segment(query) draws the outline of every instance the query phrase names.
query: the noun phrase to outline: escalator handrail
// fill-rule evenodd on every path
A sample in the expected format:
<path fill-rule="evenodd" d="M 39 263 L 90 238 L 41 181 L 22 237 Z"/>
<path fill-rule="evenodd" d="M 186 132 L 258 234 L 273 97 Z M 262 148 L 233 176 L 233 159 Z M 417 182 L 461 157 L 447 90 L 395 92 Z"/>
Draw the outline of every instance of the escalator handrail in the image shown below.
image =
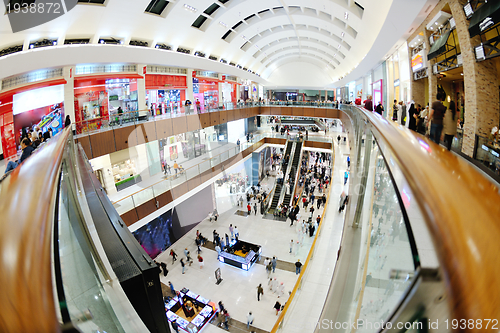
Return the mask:
<path fill-rule="evenodd" d="M 61 328 L 56 314 L 51 267 L 51 244 L 59 175 L 63 158 L 64 148 L 68 141 L 71 129 L 67 128 L 61 133 L 55 136 L 45 145 L 12 171 L 10 175 L 4 179 L 0 193 L 0 211 L 2 215 L 0 222 L 0 251 L 5 258 L 0 263 L 0 282 L 3 287 L 0 296 L 0 321 L 3 332 L 60 332 Z"/>
<path fill-rule="evenodd" d="M 500 224 L 497 219 L 500 215 L 500 193 L 497 187 L 477 171 L 470 163 L 424 137 L 399 125 L 395 125 L 375 113 L 358 108 L 375 129 L 374 134 L 383 140 L 390 148 L 392 152 L 391 162 L 397 163 L 411 189 L 415 201 L 418 205 L 433 239 L 436 250 L 444 275 L 452 318 L 459 319 L 467 319 L 500 318 L 500 258 L 499 254 Z"/>

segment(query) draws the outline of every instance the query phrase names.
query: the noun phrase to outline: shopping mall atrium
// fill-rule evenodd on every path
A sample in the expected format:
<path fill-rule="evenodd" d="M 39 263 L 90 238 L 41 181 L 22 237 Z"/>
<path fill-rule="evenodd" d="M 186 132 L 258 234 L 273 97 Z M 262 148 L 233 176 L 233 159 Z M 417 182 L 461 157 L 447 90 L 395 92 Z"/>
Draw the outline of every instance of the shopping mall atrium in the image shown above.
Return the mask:
<path fill-rule="evenodd" d="M 343 333 L 500 331 L 500 306 L 500 0 L 4 0 L 5 12 L 0 21 L 0 172 L 0 332 L 168 333 L 173 332 Z"/>

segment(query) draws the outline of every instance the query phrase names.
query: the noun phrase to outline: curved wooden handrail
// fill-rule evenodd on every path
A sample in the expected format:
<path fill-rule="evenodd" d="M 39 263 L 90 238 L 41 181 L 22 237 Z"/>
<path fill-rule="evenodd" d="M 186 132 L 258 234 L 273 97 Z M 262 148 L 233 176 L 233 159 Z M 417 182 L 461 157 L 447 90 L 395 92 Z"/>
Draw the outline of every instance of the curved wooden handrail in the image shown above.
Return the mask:
<path fill-rule="evenodd" d="M 55 203 L 58 186 L 59 172 L 63 156 L 64 148 L 71 130 L 69 128 L 53 138 L 14 170 L 0 185 L 0 210 L 2 218 L 0 220 L 0 252 L 2 256 L 0 263 L 0 283 L 1 287 L 0 298 L 0 332 L 60 332 L 60 324 L 57 318 L 52 279 L 51 246 Z"/>
<path fill-rule="evenodd" d="M 500 319 L 500 224 L 498 220 L 500 213 L 500 198 L 499 189 L 476 170 L 473 166 L 463 159 L 416 133 L 393 123 L 372 112 L 361 110 L 378 133 L 379 137 L 389 146 L 393 153 L 392 159 L 398 164 L 411 189 L 415 201 L 419 207 L 430 231 L 445 279 L 452 319 Z M 480 331 L 476 325 L 468 331 Z"/>

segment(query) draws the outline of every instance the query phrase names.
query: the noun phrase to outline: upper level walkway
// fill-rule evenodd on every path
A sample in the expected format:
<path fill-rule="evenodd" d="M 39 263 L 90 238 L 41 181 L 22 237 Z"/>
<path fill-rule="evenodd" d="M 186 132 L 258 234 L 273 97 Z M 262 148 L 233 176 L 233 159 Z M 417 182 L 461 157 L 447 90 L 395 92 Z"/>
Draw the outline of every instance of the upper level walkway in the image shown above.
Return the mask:
<path fill-rule="evenodd" d="M 298 111 L 299 116 L 341 119 L 349 142 L 350 172 L 337 169 L 333 174 L 343 172 L 347 179 L 349 199 L 341 232 L 341 237 L 339 251 L 321 246 L 329 232 L 320 228 L 315 237 L 283 311 L 279 314 L 271 332 L 294 332 L 297 313 L 306 313 L 299 308 L 300 302 L 315 304 L 306 309 L 316 314 L 320 311 L 319 322 L 337 323 L 385 321 L 396 327 L 398 323 L 452 322 L 464 318 L 476 322 L 468 331 L 496 330 L 494 323 L 487 318 L 500 318 L 500 264 L 499 249 L 500 227 L 497 221 L 500 214 L 500 196 L 498 187 L 479 173 L 466 161 L 421 136 L 384 119 L 377 115 L 355 107 L 342 105 L 339 109 L 292 107 L 279 107 L 280 115 Z M 122 332 L 146 331 L 143 320 L 127 298 L 117 277 L 121 267 L 118 263 L 112 264 L 104 249 L 106 243 L 96 231 L 96 217 L 103 223 L 112 225 L 123 240 L 116 243 L 133 247 L 135 252 L 142 250 L 132 239 L 124 221 L 104 198 L 98 208 L 107 210 L 98 216 L 88 213 L 94 199 L 103 195 L 99 187 L 88 188 L 81 185 L 93 177 L 88 171 L 81 150 L 76 149 L 69 130 L 65 130 L 18 167 L 0 183 L 0 249 L 6 259 L 2 261 L 0 280 L 5 287 L 0 296 L 2 330 L 6 332 L 58 332 L 75 325 L 83 330 L 110 317 Z M 87 309 L 101 300 L 108 312 L 92 311 L 94 317 L 85 324 L 80 318 L 86 317 L 77 311 L 67 311 L 76 303 L 66 302 L 64 295 L 76 295 L 64 279 L 84 277 L 84 271 L 99 292 L 88 304 L 83 297 L 77 309 Z M 334 271 L 325 302 L 317 305 L 308 296 L 312 291 L 306 288 L 323 266 Z M 68 252 L 80 251 L 85 262 L 77 276 L 64 274 L 64 269 L 71 269 L 73 261 L 65 258 Z M 242 113 L 240 109 L 220 112 L 239 112 L 240 118 L 248 118 L 249 114 L 271 114 L 270 106 Z M 266 143 L 261 140 L 235 155 L 229 163 L 238 163 L 250 150 Z M 155 263 L 142 251 L 136 258 L 146 269 L 155 269 Z M 192 185 L 200 184 L 221 173 L 211 169 L 208 173 L 199 175 Z M 60 228 L 76 233 L 71 244 L 67 242 Z M 82 137 L 90 143 L 93 136 L 120 131 L 115 129 Z M 378 328 L 363 325 L 357 329 L 364 332 L 379 332 Z M 160 277 L 153 273 L 151 286 L 157 286 Z M 163 304 L 158 304 L 149 311 L 162 310 Z M 349 330 L 335 327 L 329 329 L 343 333 Z M 154 128 L 161 128 L 163 120 L 155 122 Z M 60 253 L 59 246 L 64 243 L 69 245 Z M 317 290 L 327 288 L 318 281 Z M 321 251 L 331 251 L 325 258 Z"/>

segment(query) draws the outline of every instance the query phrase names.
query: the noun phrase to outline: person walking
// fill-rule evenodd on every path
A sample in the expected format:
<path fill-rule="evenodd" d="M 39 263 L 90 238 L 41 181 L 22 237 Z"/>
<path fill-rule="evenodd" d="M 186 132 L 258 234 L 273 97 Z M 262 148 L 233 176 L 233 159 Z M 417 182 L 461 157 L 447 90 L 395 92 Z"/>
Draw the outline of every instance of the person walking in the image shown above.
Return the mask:
<path fill-rule="evenodd" d="M 179 333 L 178 325 L 176 321 L 176 319 L 174 319 L 174 320 L 171 324 L 173 330 L 177 333 Z"/>
<path fill-rule="evenodd" d="M 234 232 L 236 241 L 238 240 L 239 236 L 239 231 L 236 225 L 234 228 Z"/>
<path fill-rule="evenodd" d="M 180 262 L 182 269 L 182 274 L 185 274 L 185 264 L 182 258 L 181 257 Z"/>
<path fill-rule="evenodd" d="M 394 100 L 393 109 L 393 113 L 392 120 L 396 122 L 398 121 L 398 116 L 399 106 L 397 100 Z"/>
<path fill-rule="evenodd" d="M 404 127 L 406 125 L 407 109 L 406 104 L 402 101 L 400 101 L 398 106 L 401 116 L 401 123 Z"/>
<path fill-rule="evenodd" d="M 278 315 L 280 310 L 281 310 L 281 303 L 279 301 L 275 301 L 277 302 L 275 303 L 274 308 L 276 312 L 276 316 Z"/>
<path fill-rule="evenodd" d="M 174 164 L 173 166 L 175 173 L 175 175 L 177 175 L 179 167 L 178 162 L 177 164 L 176 160 L 174 160 Z"/>
<path fill-rule="evenodd" d="M 443 123 L 444 140 L 448 150 L 450 152 L 453 139 L 457 132 L 457 124 L 456 117 L 455 102 L 450 100 L 449 106 L 444 116 Z"/>
<path fill-rule="evenodd" d="M 346 185 L 349 175 L 349 171 L 347 169 L 344 173 L 344 185 Z"/>
<path fill-rule="evenodd" d="M 384 108 L 381 101 L 379 101 L 375 110 L 375 112 L 381 115 L 382 117 L 384 109 Z"/>
<path fill-rule="evenodd" d="M 260 283 L 259 286 L 257 288 L 257 296 L 259 302 L 260 300 L 260 296 L 264 294 L 263 291 L 262 285 Z"/>
<path fill-rule="evenodd" d="M 446 97 L 446 94 L 440 91 L 437 95 L 437 101 L 433 102 L 430 111 L 431 126 L 430 129 L 430 139 L 439 145 L 442 131 L 443 127 L 443 118 L 446 111 L 446 107 L 442 104 Z"/>
<path fill-rule="evenodd" d="M 366 101 L 365 99 L 364 108 L 367 109 L 369 111 L 373 111 L 373 105 L 372 96 L 370 95 L 368 95 Z"/>
<path fill-rule="evenodd" d="M 350 156 L 347 156 L 347 168 L 350 168 Z"/>
<path fill-rule="evenodd" d="M 203 269 L 204 263 L 203 259 L 200 254 L 199 256 L 198 254 L 197 258 L 200 266 L 200 269 Z"/>
<path fill-rule="evenodd" d="M 252 313 L 253 312 L 249 312 L 249 314 L 247 316 L 247 329 L 249 329 L 250 325 L 254 324 L 253 323 L 254 317 Z"/>
<path fill-rule="evenodd" d="M 233 224 L 230 224 L 229 229 L 231 237 L 231 239 L 234 239 L 234 229 L 232 225 Z"/>
<path fill-rule="evenodd" d="M 255 216 L 257 213 L 257 204 L 258 203 L 254 202 L 254 207 L 253 205 Z"/>
<path fill-rule="evenodd" d="M 222 302 L 223 301 L 219 301 L 218 303 L 219 309 L 219 313 L 222 314 L 224 313 L 225 308 Z"/>
<path fill-rule="evenodd" d="M 251 213 L 251 206 L 249 202 L 247 205 L 247 210 L 249 216 Z"/>
<path fill-rule="evenodd" d="M 270 260 L 266 266 L 267 277 L 268 276 L 269 278 L 272 271 L 272 264 Z"/>
<path fill-rule="evenodd" d="M 168 283 L 172 294 L 173 294 L 175 297 L 176 293 L 173 285 L 170 280 L 169 283 Z"/>
<path fill-rule="evenodd" d="M 189 252 L 187 248 L 185 248 L 184 252 L 186 256 L 186 262 L 189 263 L 190 267 L 193 261 L 191 257 L 190 256 L 190 250 Z"/>
<path fill-rule="evenodd" d="M 295 263 L 296 269 L 296 275 L 300 274 L 301 273 L 302 263 L 301 264 L 300 259 L 297 259 L 299 260 Z"/>
<path fill-rule="evenodd" d="M 226 330 L 229 330 L 229 322 L 230 316 L 227 310 L 225 308 L 224 313 L 224 325 Z"/>
<path fill-rule="evenodd" d="M 270 262 L 270 260 L 267 256 L 266 259 L 265 259 L 263 264 L 266 268 L 267 266 Z"/>
<path fill-rule="evenodd" d="M 414 101 L 411 101 L 410 106 L 408 113 L 409 119 L 409 124 L 408 128 L 411 130 L 416 132 L 417 130 L 417 125 L 418 113 L 416 108 L 415 107 Z"/>
<path fill-rule="evenodd" d="M 294 243 L 293 239 L 290 241 L 289 248 L 289 252 L 291 255 L 293 248 Z"/>
<path fill-rule="evenodd" d="M 171 257 L 172 255 L 172 264 L 174 264 L 174 263 L 177 259 L 177 255 L 173 249 L 171 249 L 170 254 Z"/>
<path fill-rule="evenodd" d="M 277 263 L 277 259 L 274 255 L 273 258 L 271 262 L 272 266 L 272 272 L 275 273 L 275 271 Z"/>
<path fill-rule="evenodd" d="M 163 271 L 164 277 L 166 277 L 168 273 L 167 267 L 166 263 L 162 262 L 160 262 L 160 265 Z"/>

